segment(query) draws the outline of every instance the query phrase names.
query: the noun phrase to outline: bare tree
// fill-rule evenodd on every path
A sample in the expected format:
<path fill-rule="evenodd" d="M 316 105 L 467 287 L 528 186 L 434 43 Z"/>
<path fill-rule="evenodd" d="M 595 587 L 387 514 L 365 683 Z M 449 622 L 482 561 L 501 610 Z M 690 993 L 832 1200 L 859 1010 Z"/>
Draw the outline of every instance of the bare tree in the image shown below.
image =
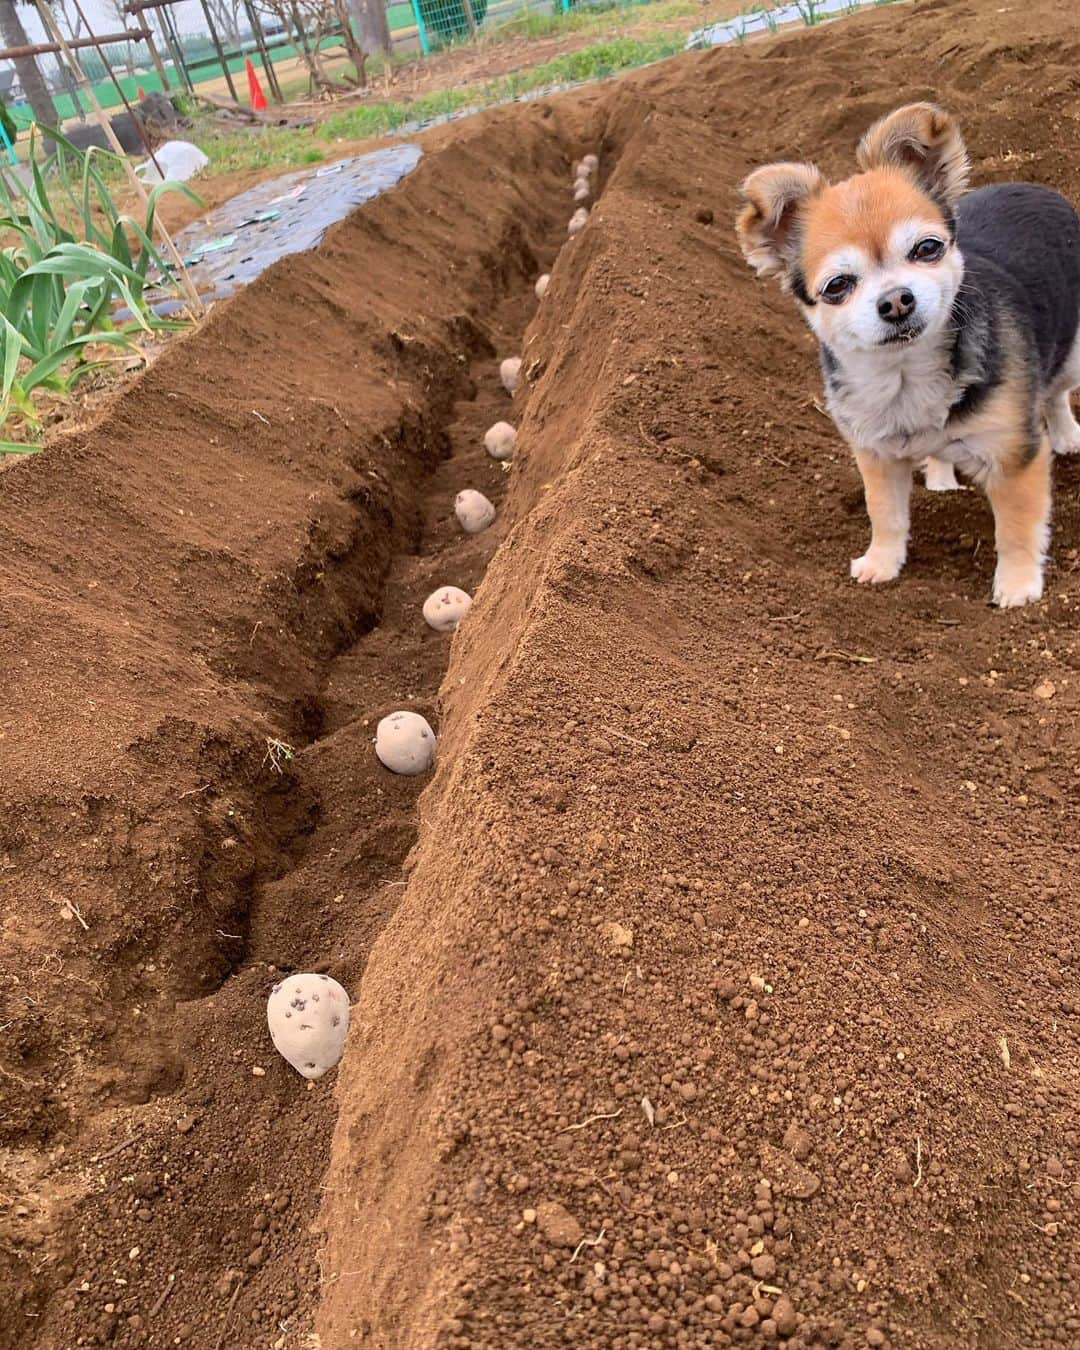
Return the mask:
<path fill-rule="evenodd" d="M 216 28 L 223 39 L 231 44 L 238 44 L 240 40 L 240 17 L 242 6 L 242 0 L 207 0 L 207 4 Z"/>
<path fill-rule="evenodd" d="M 337 86 L 325 71 L 321 46 L 323 39 L 331 32 L 340 27 L 347 53 L 357 72 L 357 83 L 366 85 L 366 53 L 352 32 L 346 0 L 257 0 L 257 7 L 277 20 L 293 38 L 308 69 L 311 91 L 331 91 Z"/>
<path fill-rule="evenodd" d="M 126 30 L 133 21 L 124 9 L 125 0 L 102 0 L 103 7 L 109 15 L 117 24 L 117 31 Z M 132 43 L 112 45 L 105 50 L 112 56 L 119 55 L 124 65 L 124 73 L 129 76 L 134 75 L 136 64 Z M 54 0 L 55 3 L 64 4 L 67 0 Z"/>
<path fill-rule="evenodd" d="M 56 126 L 57 114 L 45 80 L 35 57 L 12 58 L 18 77 L 19 83 L 38 123 L 48 126 Z M 30 41 L 16 7 L 15 0 L 0 0 L 0 37 L 6 47 L 17 47 L 30 45 Z"/>
<path fill-rule="evenodd" d="M 82 36 L 83 22 L 81 15 L 72 0 L 48 0 L 49 6 L 56 17 L 58 24 L 70 39 L 77 39 Z"/>
<path fill-rule="evenodd" d="M 386 12 L 386 0 L 346 0 L 355 20 L 359 45 L 363 52 L 370 54 L 379 51 L 387 53 L 391 50 L 391 41 Z"/>
<path fill-rule="evenodd" d="M 348 0 L 332 0 L 335 17 L 340 26 L 347 53 L 356 71 L 358 83 L 363 87 L 367 85 L 366 61 L 369 53 L 375 49 L 357 38 L 352 29 L 349 4 Z M 385 27 L 385 8 L 381 9 Z"/>

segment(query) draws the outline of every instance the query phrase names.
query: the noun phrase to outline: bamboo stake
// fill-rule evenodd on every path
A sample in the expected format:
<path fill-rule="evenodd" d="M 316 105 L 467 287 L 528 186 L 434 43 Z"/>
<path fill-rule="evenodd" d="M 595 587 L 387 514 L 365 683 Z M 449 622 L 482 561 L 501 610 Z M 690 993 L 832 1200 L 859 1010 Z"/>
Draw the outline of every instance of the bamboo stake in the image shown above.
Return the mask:
<path fill-rule="evenodd" d="M 45 0 L 37 0 L 37 8 L 46 30 L 59 45 L 89 103 L 94 120 L 99 125 L 114 151 L 122 161 L 128 179 L 145 209 L 149 211 L 149 197 L 145 185 L 135 172 L 112 127 L 110 120 L 101 106 L 85 73 L 58 26 Z M 204 306 L 167 228 L 155 211 L 154 224 L 177 272 L 178 279 L 197 318 L 206 313 Z"/>

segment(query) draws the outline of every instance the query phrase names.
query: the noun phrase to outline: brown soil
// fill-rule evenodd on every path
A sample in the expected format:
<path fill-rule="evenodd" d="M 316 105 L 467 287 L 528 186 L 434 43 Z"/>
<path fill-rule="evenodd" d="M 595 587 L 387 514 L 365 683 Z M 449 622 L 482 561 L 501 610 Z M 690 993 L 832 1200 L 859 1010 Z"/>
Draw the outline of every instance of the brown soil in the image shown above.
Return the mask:
<path fill-rule="evenodd" d="M 591 91 L 483 115 L 457 127 L 400 187 L 335 228 L 317 253 L 284 261 L 164 355 L 97 423 L 2 476 L 0 520 L 0 894 L 3 898 L 0 1070 L 0 1346 L 148 1345 L 325 1347 L 833 1345 L 1035 1347 L 1078 1343 L 1078 1159 L 1077 630 L 1080 466 L 1061 461 L 1048 599 L 1018 614 L 990 610 L 991 530 L 981 497 L 918 493 L 912 563 L 900 583 L 868 594 L 844 579 L 866 531 L 857 477 L 816 398 L 813 350 L 788 301 L 749 276 L 731 238 L 735 183 L 762 157 L 815 155 L 827 171 L 847 168 L 858 131 L 897 101 L 934 94 L 962 114 L 980 180 L 1023 176 L 1080 196 L 1078 40 L 1067 0 L 1035 0 L 1021 11 L 934 1 L 735 51 L 696 54 Z M 263 1000 L 281 970 L 328 969 L 355 997 L 348 1052 L 338 1075 L 307 1085 L 271 1050 Z M 392 778 L 373 762 L 373 724 L 391 707 L 418 707 L 439 728 L 439 767 L 431 783 Z M 583 234 L 562 250 L 538 312 L 530 285 L 563 243 L 571 159 L 591 147 L 603 156 L 603 193 Z M 483 428 L 510 408 L 495 382 L 495 358 L 518 348 L 529 379 L 512 406 L 521 450 L 507 475 L 479 447 Z M 476 607 L 452 645 L 421 627 L 419 603 L 441 581 L 474 591 Z M 469 483 L 501 502 L 493 530 L 466 540 L 448 516 L 454 491 Z M 897 85 L 911 58 L 913 22 L 926 83 Z"/>

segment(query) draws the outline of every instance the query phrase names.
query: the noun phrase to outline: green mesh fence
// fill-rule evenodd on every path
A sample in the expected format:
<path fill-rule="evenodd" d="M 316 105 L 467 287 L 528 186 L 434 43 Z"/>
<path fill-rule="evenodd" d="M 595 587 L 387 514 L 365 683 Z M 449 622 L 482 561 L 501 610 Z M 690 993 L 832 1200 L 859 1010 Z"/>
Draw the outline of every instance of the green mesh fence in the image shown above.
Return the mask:
<path fill-rule="evenodd" d="M 524 36 L 541 36 L 559 31 L 561 21 L 573 13 L 614 11 L 647 6 L 651 0 L 394 0 L 386 10 L 394 44 L 404 48 L 417 47 L 426 55 L 452 43 L 465 42 L 493 34 L 497 29 Z"/>
<path fill-rule="evenodd" d="M 416 9 L 429 46 L 469 37 L 475 34 L 487 16 L 487 0 L 416 0 Z"/>

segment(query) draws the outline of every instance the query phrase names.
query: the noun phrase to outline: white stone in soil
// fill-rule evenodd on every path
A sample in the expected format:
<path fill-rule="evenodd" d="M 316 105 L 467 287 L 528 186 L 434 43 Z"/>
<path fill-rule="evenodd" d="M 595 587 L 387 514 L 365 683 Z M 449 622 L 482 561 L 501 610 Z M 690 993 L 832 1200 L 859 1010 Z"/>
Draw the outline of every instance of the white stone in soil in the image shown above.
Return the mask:
<path fill-rule="evenodd" d="M 416 775 L 429 771 L 435 759 L 437 743 L 433 730 L 424 717 L 412 711 L 397 711 L 381 719 L 376 730 L 375 751 L 380 762 L 393 772 L 404 775 Z"/>
<path fill-rule="evenodd" d="M 462 527 L 467 533 L 474 534 L 483 531 L 496 519 L 496 508 L 482 493 L 472 489 L 465 489 L 456 496 L 455 503 L 455 514 Z"/>
<path fill-rule="evenodd" d="M 453 632 L 468 612 L 472 602 L 471 597 L 465 591 L 453 586 L 446 586 L 432 593 L 425 601 L 422 609 L 423 617 L 429 626 L 439 633 Z"/>
<path fill-rule="evenodd" d="M 584 183 L 580 183 L 576 188 L 573 195 L 573 199 L 575 203 L 582 204 L 587 203 L 592 195 L 588 184 Z"/>
<path fill-rule="evenodd" d="M 573 237 L 583 229 L 588 219 L 588 210 L 584 207 L 579 207 L 569 221 L 567 229 L 568 236 Z"/>
<path fill-rule="evenodd" d="M 319 1078 L 337 1065 L 342 1055 L 348 1030 L 350 1013 L 348 994 L 338 982 L 324 974 L 294 974 L 273 987 L 267 1003 L 267 1023 L 275 1048 L 303 1077 L 310 1079 Z"/>
<path fill-rule="evenodd" d="M 520 381 L 521 357 L 512 357 L 502 360 L 499 369 L 500 379 L 506 391 L 512 395 L 516 390 Z"/>
<path fill-rule="evenodd" d="M 594 173 L 598 170 L 599 162 L 597 155 L 593 153 L 589 153 L 584 156 L 582 162 L 588 169 L 590 173 Z"/>
<path fill-rule="evenodd" d="M 491 426 L 484 434 L 484 444 L 487 451 L 492 458 L 501 461 L 511 460 L 514 452 L 516 436 L 515 428 L 505 421 L 499 421 Z"/>
<path fill-rule="evenodd" d="M 584 158 L 576 163 L 574 170 L 575 179 L 579 179 L 583 178 L 588 179 L 593 171 L 587 159 Z"/>
<path fill-rule="evenodd" d="M 535 283 L 534 291 L 537 299 L 542 300 L 546 294 L 550 281 L 550 274 L 542 274 Z"/>

